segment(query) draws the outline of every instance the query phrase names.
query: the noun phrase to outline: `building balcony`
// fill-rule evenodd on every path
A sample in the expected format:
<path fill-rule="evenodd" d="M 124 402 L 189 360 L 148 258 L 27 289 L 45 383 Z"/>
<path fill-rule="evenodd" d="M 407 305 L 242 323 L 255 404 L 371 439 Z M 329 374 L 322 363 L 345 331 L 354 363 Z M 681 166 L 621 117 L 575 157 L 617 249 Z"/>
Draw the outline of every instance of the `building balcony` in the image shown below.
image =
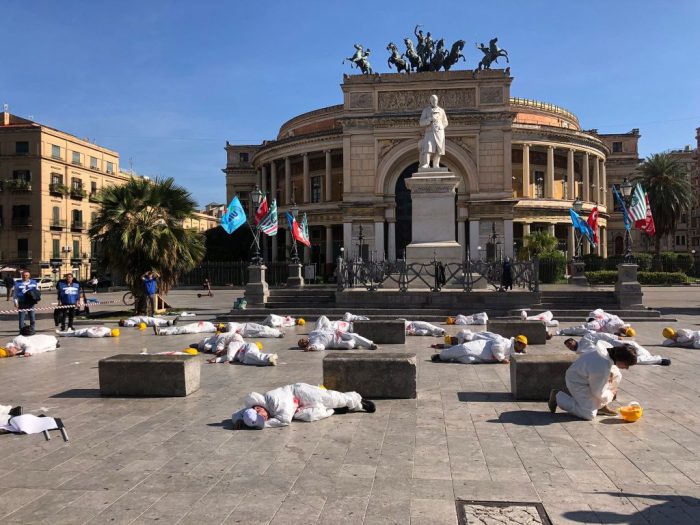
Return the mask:
<path fill-rule="evenodd" d="M 52 229 L 63 229 L 66 227 L 67 221 L 62 219 L 51 219 L 49 226 Z"/>
<path fill-rule="evenodd" d="M 86 224 L 82 221 L 72 221 L 71 224 L 71 230 L 74 231 L 81 231 L 85 228 Z"/>
<path fill-rule="evenodd" d="M 12 260 L 19 261 L 28 261 L 32 260 L 32 251 L 30 250 L 21 250 L 16 252 L 12 258 Z"/>
<path fill-rule="evenodd" d="M 32 225 L 32 221 L 31 217 L 13 217 L 11 220 L 11 226 L 14 227 L 31 227 Z"/>
<path fill-rule="evenodd" d="M 74 266 L 78 266 L 82 264 L 83 262 L 84 261 L 80 258 L 71 258 L 70 261 L 71 265 Z"/>
<path fill-rule="evenodd" d="M 92 203 L 99 202 L 98 196 L 98 192 L 96 191 L 92 191 L 94 192 L 90 192 L 89 197 L 89 202 L 94 202 Z"/>
<path fill-rule="evenodd" d="M 49 191 L 51 195 L 65 196 L 69 194 L 70 190 L 67 186 L 61 183 L 51 183 L 49 186 Z"/>
<path fill-rule="evenodd" d="M 78 199 L 82 199 L 86 197 L 87 196 L 87 192 L 84 188 L 77 186 L 72 186 L 70 189 L 70 197 L 73 198 Z"/>
<path fill-rule="evenodd" d="M 30 182 L 22 179 L 12 179 L 4 181 L 4 188 L 6 191 L 17 192 L 28 192 L 32 190 L 32 186 Z"/>

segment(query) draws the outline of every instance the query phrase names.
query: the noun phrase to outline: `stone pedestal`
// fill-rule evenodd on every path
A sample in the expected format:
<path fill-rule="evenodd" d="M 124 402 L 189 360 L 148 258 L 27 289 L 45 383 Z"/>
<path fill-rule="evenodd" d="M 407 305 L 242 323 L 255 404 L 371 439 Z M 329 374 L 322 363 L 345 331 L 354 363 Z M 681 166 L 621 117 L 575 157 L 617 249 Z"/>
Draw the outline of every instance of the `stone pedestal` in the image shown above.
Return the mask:
<path fill-rule="evenodd" d="M 406 259 L 410 262 L 420 262 L 424 263 L 432 261 L 433 257 L 444 263 L 458 263 L 463 262 L 463 248 L 455 239 L 455 190 L 458 184 L 456 176 L 445 168 L 420 168 L 410 178 L 406 179 L 406 185 L 411 192 L 412 204 L 412 241 L 406 248 Z"/>
<path fill-rule="evenodd" d="M 396 353 L 365 351 L 343 351 L 341 352 L 328 352 L 323 360 L 323 384 L 326 388 L 345 392 L 350 391 L 358 392 L 361 396 L 371 400 L 377 398 L 416 399 L 417 377 L 417 359 L 415 353 Z"/>
<path fill-rule="evenodd" d="M 252 265 L 248 267 L 249 275 L 249 280 L 244 291 L 244 296 L 248 305 L 257 306 L 266 304 L 269 294 L 268 285 L 266 281 L 266 266 L 262 265 Z"/>
<path fill-rule="evenodd" d="M 98 367 L 100 391 L 102 396 L 126 396 L 149 397 L 161 396 L 168 397 L 184 397 L 199 389 L 201 361 L 196 356 L 162 355 L 120 354 L 98 361 Z"/>
<path fill-rule="evenodd" d="M 638 266 L 635 264 L 624 264 L 618 265 L 618 279 L 615 286 L 615 293 L 617 297 L 620 309 L 643 309 L 643 292 L 637 278 L 637 272 Z"/>
<path fill-rule="evenodd" d="M 289 270 L 287 284 L 287 288 L 297 288 L 304 287 L 305 283 L 302 273 L 302 265 L 299 263 L 292 263 L 288 265 Z"/>
<path fill-rule="evenodd" d="M 589 284 L 585 275 L 585 263 L 581 261 L 575 261 L 571 263 L 571 275 L 568 281 L 570 285 L 571 284 L 582 286 L 588 286 Z"/>

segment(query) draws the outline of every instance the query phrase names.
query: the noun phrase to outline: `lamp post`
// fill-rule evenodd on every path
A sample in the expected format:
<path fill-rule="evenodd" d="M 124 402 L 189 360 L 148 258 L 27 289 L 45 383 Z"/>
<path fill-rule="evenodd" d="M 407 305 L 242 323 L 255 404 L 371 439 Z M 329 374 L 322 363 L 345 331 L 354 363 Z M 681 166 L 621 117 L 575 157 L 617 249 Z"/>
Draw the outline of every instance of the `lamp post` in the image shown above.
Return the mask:
<path fill-rule="evenodd" d="M 573 258 L 574 261 L 580 261 L 582 248 L 583 235 L 581 234 L 574 227 L 575 251 Z M 578 196 L 572 205 L 575 212 L 579 215 L 582 210 L 583 206 L 583 201 Z"/>
<path fill-rule="evenodd" d="M 251 259 L 251 263 L 258 266 L 262 265 L 262 258 L 260 254 L 259 229 L 259 225 L 255 225 L 255 227 L 250 226 L 253 231 L 255 250 L 253 257 Z M 250 195 L 253 208 L 251 215 L 254 218 L 256 212 L 263 198 L 263 193 L 259 189 L 256 184 Z"/>
<path fill-rule="evenodd" d="M 577 231 L 575 227 L 573 229 L 575 245 L 571 265 L 571 275 L 570 273 L 569 283 L 580 286 L 588 286 L 588 282 L 585 273 L 585 265 L 581 255 L 583 239 L 583 234 Z M 578 196 L 571 206 L 578 215 L 583 209 L 583 202 Z"/>
<path fill-rule="evenodd" d="M 359 226 L 358 242 L 359 240 L 358 249 L 359 253 L 358 254 L 358 258 L 361 262 L 362 261 L 362 257 L 364 242 L 363 227 L 361 223 Z"/>
<path fill-rule="evenodd" d="M 292 231 L 290 231 L 291 239 L 290 262 L 288 266 L 288 271 L 287 286 L 291 288 L 299 288 L 305 286 L 305 281 L 302 274 L 302 265 L 298 253 L 298 245 Z M 296 186 L 292 183 L 292 196 L 289 210 L 296 222 L 299 211 L 294 198 Z"/>
<path fill-rule="evenodd" d="M 290 255 L 292 264 L 300 264 L 300 260 L 298 256 L 298 248 L 296 240 L 292 233 L 291 238 L 292 236 L 291 242 L 292 241 L 291 251 Z M 291 202 L 290 211 L 294 219 L 296 220 L 298 213 L 298 208 L 293 197 Z M 294 190 L 291 195 L 294 196 Z"/>
<path fill-rule="evenodd" d="M 630 202 L 633 186 L 631 182 L 625 177 L 620 187 L 621 192 L 625 203 L 626 209 L 629 209 Z M 632 262 L 632 248 L 631 229 L 625 228 L 625 252 L 624 259 L 626 263 Z"/>

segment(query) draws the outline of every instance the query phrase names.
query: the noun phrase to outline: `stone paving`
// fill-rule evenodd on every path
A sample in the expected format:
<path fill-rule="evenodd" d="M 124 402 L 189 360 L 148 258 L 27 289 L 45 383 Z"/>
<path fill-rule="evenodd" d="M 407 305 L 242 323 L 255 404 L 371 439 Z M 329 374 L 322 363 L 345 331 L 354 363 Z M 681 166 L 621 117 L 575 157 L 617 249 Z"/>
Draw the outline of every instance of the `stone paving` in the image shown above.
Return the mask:
<path fill-rule="evenodd" d="M 41 436 L 0 435 L 0 522 L 4 523 L 272 523 L 366 523 L 456 524 L 456 500 L 542 502 L 553 523 L 700 523 L 700 420 L 698 416 L 700 356 L 698 350 L 658 348 L 663 322 L 636 323 L 638 342 L 673 359 L 672 367 L 638 366 L 625 372 L 618 402 L 639 401 L 645 409 L 643 419 L 631 425 L 610 417 L 588 422 L 549 412 L 545 403 L 514 402 L 510 396 L 508 366 L 430 363 L 432 338 L 411 337 L 405 346 L 385 345 L 379 351 L 409 351 L 418 353 L 418 400 L 378 400 L 376 413 L 338 415 L 316 423 L 294 423 L 288 428 L 232 432 L 228 419 L 249 390 L 263 391 L 291 382 L 321 383 L 323 353 L 304 353 L 292 347 L 308 327 L 291 329 L 283 340 L 263 340 L 265 350 L 280 353 L 280 366 L 264 368 L 203 364 L 201 390 L 186 398 L 144 399 L 104 399 L 99 396 L 96 361 L 115 353 L 183 349 L 197 336 L 155 337 L 150 330 L 123 329 L 120 339 L 63 339 L 59 351 L 28 358 L 0 359 L 0 404 L 21 404 L 29 411 L 63 417 L 71 439 L 65 444 L 58 435 L 48 442 Z M 644 303 L 672 308 L 678 322 L 669 324 L 699 329 L 700 288 L 649 289 Z M 193 291 L 174 291 L 168 298 L 175 307 L 197 307 L 198 319 L 208 318 L 207 312 L 224 311 L 241 292 L 215 291 L 215 297 L 198 300 Z M 7 341 L 17 330 L 14 316 L 0 321 L 0 337 Z M 44 315 L 38 325 L 43 330 L 53 330 L 52 320 Z M 563 348 L 563 338 L 555 338 L 546 348 Z"/>

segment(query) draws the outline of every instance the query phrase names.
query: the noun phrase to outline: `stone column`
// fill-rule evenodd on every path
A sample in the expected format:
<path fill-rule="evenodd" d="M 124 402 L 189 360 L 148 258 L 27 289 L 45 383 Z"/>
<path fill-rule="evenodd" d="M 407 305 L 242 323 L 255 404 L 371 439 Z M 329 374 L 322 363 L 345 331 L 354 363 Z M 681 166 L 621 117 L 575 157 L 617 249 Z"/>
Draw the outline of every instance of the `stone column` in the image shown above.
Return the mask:
<path fill-rule="evenodd" d="M 479 252 L 478 248 L 480 244 L 479 231 L 479 219 L 469 220 L 469 255 L 470 259 L 476 261 L 479 257 Z"/>
<path fill-rule="evenodd" d="M 325 153 L 325 202 L 330 202 L 332 199 L 332 163 L 331 150 L 326 150 Z"/>
<path fill-rule="evenodd" d="M 531 227 L 530 223 L 523 223 L 523 246 L 527 246 L 528 242 L 527 240 L 527 236 L 530 235 L 531 231 Z"/>
<path fill-rule="evenodd" d="M 286 206 L 291 204 L 292 179 L 291 172 L 291 160 L 288 156 L 285 159 L 285 202 Z"/>
<path fill-rule="evenodd" d="M 395 221 L 388 221 L 388 240 L 387 244 L 388 258 L 391 262 L 396 260 L 396 249 L 395 226 Z"/>
<path fill-rule="evenodd" d="M 385 260 L 384 235 L 384 221 L 374 221 L 374 232 L 375 244 L 374 249 L 376 252 L 376 260 Z"/>
<path fill-rule="evenodd" d="M 503 223 L 504 231 L 504 256 L 512 259 L 514 255 L 513 248 L 513 219 L 504 219 Z"/>
<path fill-rule="evenodd" d="M 554 146 L 547 146 L 547 162 L 545 178 L 545 197 L 550 199 L 553 198 L 554 178 Z"/>
<path fill-rule="evenodd" d="M 259 168 L 256 172 L 256 184 L 259 189 L 262 188 L 262 173 L 260 169 Z"/>
<path fill-rule="evenodd" d="M 304 152 L 303 156 L 303 203 L 310 203 L 310 189 L 309 166 L 309 154 Z"/>
<path fill-rule="evenodd" d="M 260 188 L 263 193 L 267 193 L 267 165 L 263 164 L 261 168 L 261 184 Z"/>
<path fill-rule="evenodd" d="M 333 248 L 332 229 L 332 225 L 326 225 L 325 230 L 326 239 L 325 252 L 325 264 L 333 264 Z"/>
<path fill-rule="evenodd" d="M 607 258 L 608 256 L 607 245 L 607 227 L 602 227 L 601 226 L 599 235 L 600 237 L 600 241 L 602 245 L 602 250 L 601 254 L 603 258 Z"/>
<path fill-rule="evenodd" d="M 607 206 L 607 195 L 608 189 L 607 185 L 606 164 L 605 159 L 601 163 L 601 183 L 602 187 L 601 198 L 601 202 L 603 206 Z"/>
<path fill-rule="evenodd" d="M 527 198 L 531 196 L 530 193 L 530 144 L 523 144 L 523 159 L 522 164 L 523 170 L 522 191 L 523 197 Z"/>
<path fill-rule="evenodd" d="M 548 224 L 547 227 L 547 231 L 550 235 L 554 236 L 555 234 L 555 224 Z"/>
<path fill-rule="evenodd" d="M 277 170 L 276 163 L 273 159 L 270 166 L 270 191 L 271 199 L 277 199 L 278 195 L 277 194 Z M 273 247 L 275 243 L 273 240 Z"/>
<path fill-rule="evenodd" d="M 592 201 L 598 204 L 600 201 L 600 192 L 601 188 L 600 183 L 600 161 L 599 157 L 595 156 L 595 160 L 593 166 L 593 183 L 595 187 Z"/>
<path fill-rule="evenodd" d="M 583 155 L 582 172 L 582 200 L 586 202 L 590 201 L 590 185 L 589 162 L 589 155 L 586 151 Z"/>
<path fill-rule="evenodd" d="M 351 256 L 352 242 L 352 222 L 343 222 L 343 246 L 345 251 L 345 255 L 348 259 L 352 258 Z"/>
<path fill-rule="evenodd" d="M 277 261 L 278 259 L 278 237 L 279 236 L 275 235 L 271 237 L 271 260 L 273 261 Z"/>
<path fill-rule="evenodd" d="M 458 243 L 462 246 L 462 251 L 466 250 L 466 231 L 465 224 L 464 220 L 459 219 L 457 223 L 457 228 L 458 232 L 457 239 Z"/>
<path fill-rule="evenodd" d="M 567 193 L 568 199 L 574 200 L 576 199 L 575 188 L 575 174 L 574 153 L 574 149 L 569 149 L 567 157 Z"/>
<path fill-rule="evenodd" d="M 567 242 L 568 258 L 571 259 L 576 256 L 575 248 L 576 250 L 575 241 L 575 231 L 573 225 L 568 227 L 568 235 Z"/>

